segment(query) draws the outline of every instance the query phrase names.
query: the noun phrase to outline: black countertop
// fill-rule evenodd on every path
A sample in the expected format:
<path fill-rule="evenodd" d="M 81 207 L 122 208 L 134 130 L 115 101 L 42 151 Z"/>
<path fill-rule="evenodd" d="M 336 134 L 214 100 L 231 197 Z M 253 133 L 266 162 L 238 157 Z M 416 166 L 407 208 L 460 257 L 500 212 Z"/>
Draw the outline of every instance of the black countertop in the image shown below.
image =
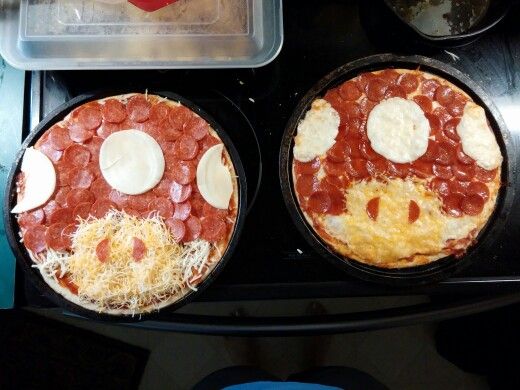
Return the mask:
<path fill-rule="evenodd" d="M 510 212 L 507 224 L 489 252 L 479 257 L 472 265 L 445 281 L 435 285 L 396 289 L 355 280 L 317 256 L 299 234 L 285 209 L 278 178 L 278 156 L 281 138 L 287 121 L 301 96 L 326 74 L 347 62 L 374 54 L 390 52 L 405 55 L 417 54 L 431 57 L 451 65 L 466 74 L 487 92 L 499 109 L 513 138 L 513 147 L 517 149 L 520 137 L 520 30 L 517 25 L 520 9 L 515 7 L 504 21 L 478 40 L 459 47 L 436 47 L 425 45 L 395 24 L 380 1 L 329 1 L 284 1 L 284 46 L 279 56 L 264 68 L 229 70 L 114 71 L 78 71 L 36 72 L 32 74 L 31 98 L 26 104 L 26 112 L 33 123 L 61 102 L 83 93 L 99 89 L 166 90 L 178 93 L 194 101 L 219 120 L 236 144 L 246 167 L 249 188 L 254 189 L 261 169 L 261 186 L 249 215 L 237 250 L 220 276 L 199 299 L 204 300 L 226 300 L 412 294 L 481 294 L 520 289 L 520 204 L 514 205 Z M 248 118 L 258 139 L 261 153 L 261 163 L 250 127 L 241 112 Z M 518 162 L 515 154 L 509 157 L 517 167 Z M 255 195 L 251 190 L 250 202 Z"/>

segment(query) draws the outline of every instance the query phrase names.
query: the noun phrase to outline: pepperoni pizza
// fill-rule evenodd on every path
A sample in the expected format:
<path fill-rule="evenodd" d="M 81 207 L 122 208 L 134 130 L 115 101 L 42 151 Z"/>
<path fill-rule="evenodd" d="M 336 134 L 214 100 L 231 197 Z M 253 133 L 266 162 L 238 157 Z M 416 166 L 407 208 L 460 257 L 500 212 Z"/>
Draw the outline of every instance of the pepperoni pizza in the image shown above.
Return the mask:
<path fill-rule="evenodd" d="M 494 210 L 500 185 L 502 155 L 483 108 L 479 106 L 461 89 L 444 79 L 419 70 L 387 69 L 379 71 L 363 73 L 327 91 L 322 98 L 316 99 L 299 124 L 294 141 L 292 173 L 294 188 L 301 210 L 317 234 L 336 252 L 345 257 L 382 268 L 401 268 L 426 264 L 450 255 L 461 256 L 474 241 Z"/>
<path fill-rule="evenodd" d="M 113 314 L 136 314 L 158 309 L 174 302 L 196 287 L 216 265 L 229 244 L 237 217 L 238 203 L 238 184 L 232 160 L 217 133 L 204 119 L 182 104 L 155 95 L 127 94 L 85 103 L 43 133 L 34 146 L 26 150 L 17 182 L 18 204 L 15 208 L 22 242 L 45 280 L 53 289 L 74 303 L 92 310 Z M 55 187 L 50 197 L 37 207 L 30 203 L 43 184 L 34 184 L 47 175 L 55 177 Z M 42 170 L 43 164 L 31 164 L 30 155 L 50 160 L 54 173 Z"/>

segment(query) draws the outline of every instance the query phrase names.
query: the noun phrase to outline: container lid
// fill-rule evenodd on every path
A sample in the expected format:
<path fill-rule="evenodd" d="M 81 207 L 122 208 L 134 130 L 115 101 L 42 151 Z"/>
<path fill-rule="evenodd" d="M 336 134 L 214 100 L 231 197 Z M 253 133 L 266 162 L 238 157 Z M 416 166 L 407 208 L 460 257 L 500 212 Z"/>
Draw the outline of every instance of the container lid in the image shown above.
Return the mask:
<path fill-rule="evenodd" d="M 274 0 L 179 0 L 154 12 L 147 12 L 128 2 L 109 3 L 99 0 L 22 0 L 20 6 L 4 4 L 0 19 L 1 30 L 0 52 L 13 66 L 24 69 L 84 69 L 183 68 L 252 67 L 265 65 L 277 56 L 282 44 L 282 11 L 281 2 Z"/>

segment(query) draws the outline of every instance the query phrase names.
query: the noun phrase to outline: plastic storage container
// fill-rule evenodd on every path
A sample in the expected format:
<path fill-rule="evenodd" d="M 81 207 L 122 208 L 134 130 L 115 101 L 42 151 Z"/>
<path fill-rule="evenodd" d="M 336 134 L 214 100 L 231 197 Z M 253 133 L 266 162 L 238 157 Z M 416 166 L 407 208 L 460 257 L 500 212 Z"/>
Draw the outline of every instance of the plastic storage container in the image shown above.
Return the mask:
<path fill-rule="evenodd" d="M 281 48 L 283 37 L 281 0 L 181 0 L 154 12 L 146 12 L 129 3 L 109 4 L 92 0 L 22 0 L 19 7 L 13 4 L 4 3 L 0 18 L 1 32 L 0 52 L 13 66 L 24 69 L 84 69 L 179 68 L 256 67 L 264 65 L 276 57 Z"/>

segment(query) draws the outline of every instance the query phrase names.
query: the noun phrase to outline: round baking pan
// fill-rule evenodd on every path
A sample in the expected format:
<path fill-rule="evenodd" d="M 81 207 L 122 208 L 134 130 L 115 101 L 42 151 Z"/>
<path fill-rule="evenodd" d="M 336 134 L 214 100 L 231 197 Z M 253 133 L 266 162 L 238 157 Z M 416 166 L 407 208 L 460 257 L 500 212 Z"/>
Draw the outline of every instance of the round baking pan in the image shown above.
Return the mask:
<path fill-rule="evenodd" d="M 18 224 L 14 215 L 10 211 L 16 203 L 16 177 L 20 170 L 21 161 L 26 148 L 34 145 L 44 132 L 58 122 L 62 120 L 74 109 L 90 101 L 133 92 L 131 91 L 112 90 L 82 95 L 75 98 L 58 107 L 42 120 L 24 141 L 20 150 L 16 156 L 8 177 L 4 202 L 4 219 L 7 239 L 19 265 L 32 283 L 37 287 L 39 291 L 57 305 L 73 313 L 96 320 L 123 322 L 131 322 L 154 318 L 159 311 L 132 315 L 116 315 L 98 312 L 84 308 L 66 299 L 60 294 L 53 290 L 43 279 L 38 269 L 32 267 L 33 263 L 27 250 L 20 241 Z M 215 120 L 199 107 L 190 101 L 176 94 L 169 92 L 157 92 L 149 91 L 149 93 L 167 98 L 173 101 L 178 101 L 196 113 L 208 122 L 222 140 L 230 156 L 238 177 L 238 211 L 236 221 L 229 244 L 221 259 L 213 269 L 197 287 L 197 291 L 190 290 L 178 300 L 160 310 L 174 310 L 190 302 L 207 288 L 222 270 L 232 254 L 238 242 L 244 223 L 247 211 L 247 186 L 245 172 L 239 155 L 229 136 Z"/>
<path fill-rule="evenodd" d="M 279 167 L 280 181 L 285 202 L 292 218 L 298 229 L 316 252 L 351 275 L 367 281 L 402 286 L 432 283 L 445 278 L 469 264 L 477 258 L 489 254 L 503 227 L 514 198 L 514 171 L 513 160 L 514 151 L 510 135 L 499 112 L 490 99 L 478 85 L 461 72 L 439 61 L 421 56 L 399 56 L 391 54 L 383 54 L 368 57 L 343 65 L 320 80 L 302 99 L 297 106 L 286 127 L 282 140 L 279 159 Z M 478 236 L 475 244 L 470 247 L 462 258 L 449 256 L 425 265 L 395 269 L 380 268 L 362 263 L 339 255 L 324 242 L 307 222 L 299 206 L 294 189 L 291 171 L 293 161 L 292 152 L 297 126 L 311 106 L 312 101 L 324 95 L 326 91 L 364 72 L 380 70 L 387 68 L 419 69 L 444 78 L 463 90 L 478 104 L 484 108 L 504 157 L 501 179 L 502 185 L 498 195 L 496 207 L 489 220 Z"/>

